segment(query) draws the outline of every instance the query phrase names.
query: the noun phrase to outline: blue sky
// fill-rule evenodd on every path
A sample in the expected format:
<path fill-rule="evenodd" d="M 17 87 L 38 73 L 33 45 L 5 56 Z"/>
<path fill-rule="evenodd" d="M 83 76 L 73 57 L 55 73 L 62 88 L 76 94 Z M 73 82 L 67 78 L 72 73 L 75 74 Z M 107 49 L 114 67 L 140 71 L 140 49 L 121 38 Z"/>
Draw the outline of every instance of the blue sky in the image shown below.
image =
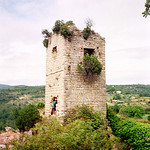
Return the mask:
<path fill-rule="evenodd" d="M 64 21 L 73 20 L 76 25 L 79 29 L 83 29 L 85 26 L 85 19 L 90 18 L 94 21 L 94 25 L 93 29 L 106 39 L 106 84 L 150 84 L 150 69 L 149 65 L 150 61 L 150 16 L 145 19 L 141 14 L 144 10 L 144 6 L 145 0 L 104 0 L 33 0 L 0 0 L 0 83 L 14 85 L 22 84 L 29 85 L 45 85 L 45 69 L 46 51 L 42 44 L 43 38 L 41 34 L 41 30 L 46 28 L 50 30 L 53 26 L 55 21 L 62 18 Z"/>

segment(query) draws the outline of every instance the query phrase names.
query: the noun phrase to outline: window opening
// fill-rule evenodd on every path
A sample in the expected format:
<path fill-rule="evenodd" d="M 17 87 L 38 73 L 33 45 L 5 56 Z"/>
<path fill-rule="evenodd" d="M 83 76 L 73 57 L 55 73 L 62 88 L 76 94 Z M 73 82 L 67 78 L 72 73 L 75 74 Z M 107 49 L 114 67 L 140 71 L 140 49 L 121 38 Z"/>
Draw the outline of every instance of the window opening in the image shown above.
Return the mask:
<path fill-rule="evenodd" d="M 84 48 L 84 55 L 88 53 L 90 55 L 94 55 L 94 49 Z"/>
<path fill-rule="evenodd" d="M 57 46 L 55 46 L 54 48 L 53 46 L 52 53 L 57 52 Z"/>

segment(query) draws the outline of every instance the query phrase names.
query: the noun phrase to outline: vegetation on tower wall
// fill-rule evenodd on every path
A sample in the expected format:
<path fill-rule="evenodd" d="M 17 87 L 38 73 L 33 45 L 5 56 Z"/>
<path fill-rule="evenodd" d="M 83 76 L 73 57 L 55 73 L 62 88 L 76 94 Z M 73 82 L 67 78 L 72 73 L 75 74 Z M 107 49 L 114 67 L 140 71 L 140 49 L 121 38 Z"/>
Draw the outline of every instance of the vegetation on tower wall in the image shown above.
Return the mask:
<path fill-rule="evenodd" d="M 42 35 L 43 33 L 44 37 L 43 43 L 44 47 L 48 48 L 48 39 L 51 35 L 51 34 L 47 29 L 43 29 L 45 30 L 42 30 Z"/>
<path fill-rule="evenodd" d="M 72 37 L 73 33 L 74 32 L 69 30 L 68 26 L 74 25 L 75 24 L 71 21 L 67 21 L 65 24 L 63 20 L 57 20 L 55 23 L 54 27 L 52 29 L 54 33 L 62 35 L 64 38 L 68 38 L 68 39 Z"/>
<path fill-rule="evenodd" d="M 48 39 L 44 39 L 43 42 L 44 47 L 48 48 Z"/>
<path fill-rule="evenodd" d="M 145 7 L 145 11 L 141 14 L 143 14 L 143 18 L 144 16 L 145 18 L 150 15 L 150 0 L 146 0 Z"/>
<path fill-rule="evenodd" d="M 85 40 L 87 40 L 91 32 L 91 28 L 87 26 L 88 27 L 84 28 L 83 32 L 83 36 Z"/>
<path fill-rule="evenodd" d="M 83 62 L 79 63 L 78 66 L 78 71 L 82 73 L 82 74 L 87 76 L 91 74 L 100 74 L 101 71 L 103 66 L 102 65 L 99 61 L 97 57 L 98 56 L 93 55 L 89 55 L 87 52 L 83 58 Z"/>

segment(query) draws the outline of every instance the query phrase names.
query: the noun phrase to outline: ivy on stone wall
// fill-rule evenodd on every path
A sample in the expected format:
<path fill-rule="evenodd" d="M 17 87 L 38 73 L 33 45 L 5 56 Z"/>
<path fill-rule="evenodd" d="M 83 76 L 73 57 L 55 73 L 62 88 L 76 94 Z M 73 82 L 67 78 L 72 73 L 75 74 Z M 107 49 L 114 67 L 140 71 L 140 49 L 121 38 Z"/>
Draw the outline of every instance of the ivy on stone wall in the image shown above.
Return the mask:
<path fill-rule="evenodd" d="M 99 61 L 97 57 L 98 56 L 93 55 L 89 55 L 87 52 L 83 58 L 83 62 L 79 63 L 78 66 L 78 71 L 84 75 L 89 76 L 87 75 L 96 74 L 100 74 L 103 66 Z"/>

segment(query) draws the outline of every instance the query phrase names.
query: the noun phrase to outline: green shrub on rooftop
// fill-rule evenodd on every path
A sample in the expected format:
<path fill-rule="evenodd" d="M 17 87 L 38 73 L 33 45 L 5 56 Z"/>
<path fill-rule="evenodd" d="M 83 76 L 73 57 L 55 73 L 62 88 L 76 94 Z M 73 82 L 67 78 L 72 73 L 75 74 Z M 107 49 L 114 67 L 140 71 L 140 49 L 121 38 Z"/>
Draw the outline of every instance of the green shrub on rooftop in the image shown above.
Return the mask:
<path fill-rule="evenodd" d="M 68 27 L 69 26 L 74 25 L 73 21 L 67 21 L 65 24 L 63 20 L 57 20 L 55 23 L 55 24 L 52 30 L 53 30 L 53 32 L 57 34 L 61 34 L 64 38 L 69 38 L 67 39 L 71 38 L 72 34 L 73 36 L 73 31 L 70 31 Z"/>

